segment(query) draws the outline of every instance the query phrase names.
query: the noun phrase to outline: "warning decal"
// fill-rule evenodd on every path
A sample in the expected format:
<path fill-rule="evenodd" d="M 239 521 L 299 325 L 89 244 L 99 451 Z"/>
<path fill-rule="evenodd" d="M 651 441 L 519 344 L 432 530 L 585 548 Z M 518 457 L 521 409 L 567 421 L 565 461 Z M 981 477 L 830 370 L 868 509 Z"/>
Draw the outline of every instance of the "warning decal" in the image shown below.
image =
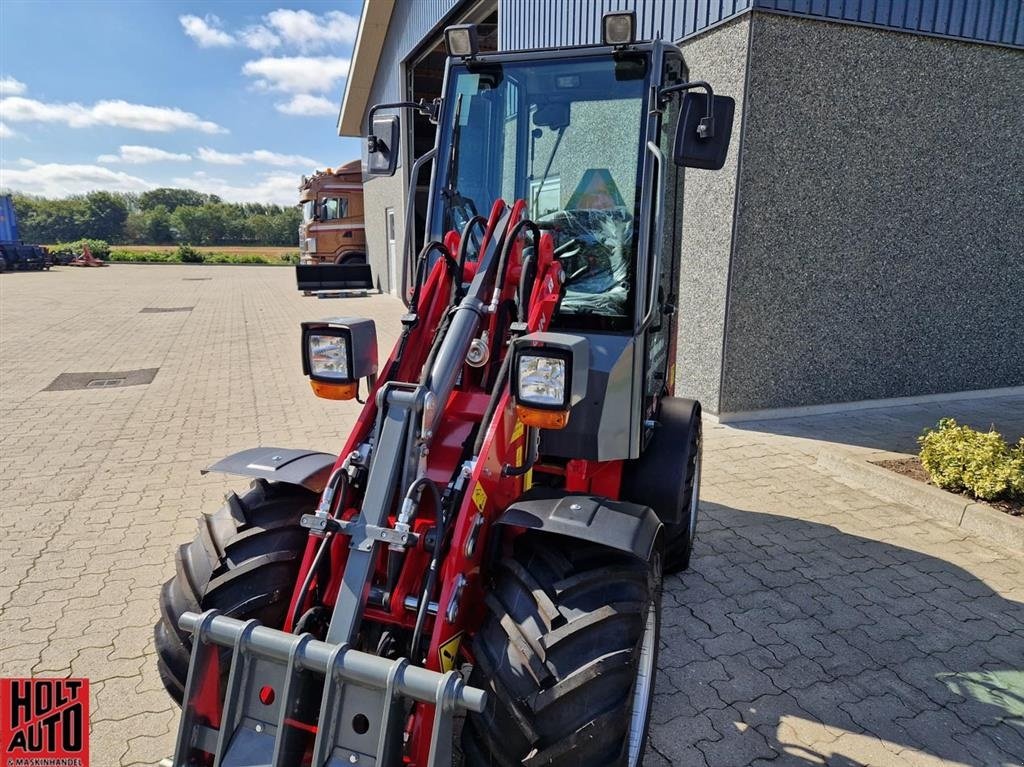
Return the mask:
<path fill-rule="evenodd" d="M 475 487 L 472 494 L 472 499 L 478 510 L 482 514 L 484 511 L 485 506 L 487 502 L 487 495 L 479 481 Z"/>
<path fill-rule="evenodd" d="M 440 668 L 442 672 L 447 672 L 453 670 L 461 641 L 462 637 L 462 632 L 460 632 L 439 646 L 438 651 Z"/>

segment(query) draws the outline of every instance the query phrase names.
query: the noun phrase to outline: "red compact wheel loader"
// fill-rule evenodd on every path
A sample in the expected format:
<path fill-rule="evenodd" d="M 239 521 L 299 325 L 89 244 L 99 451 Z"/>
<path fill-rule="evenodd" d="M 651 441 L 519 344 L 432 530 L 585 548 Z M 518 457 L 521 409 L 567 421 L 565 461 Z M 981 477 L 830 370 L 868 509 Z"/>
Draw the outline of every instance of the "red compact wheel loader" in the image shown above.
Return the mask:
<path fill-rule="evenodd" d="M 210 468 L 255 478 L 250 490 L 200 521 L 198 537 L 179 551 L 176 575 L 163 588 L 156 638 L 161 678 L 183 709 L 173 765 L 253 766 L 435 765 L 640 765 L 654 694 L 662 574 L 687 568 L 695 532 L 701 467 L 701 406 L 673 395 L 683 168 L 720 169 L 727 153 L 735 104 L 703 82 L 690 82 L 679 48 L 659 41 L 636 42 L 631 14 L 609 14 L 603 19 L 604 45 L 580 48 L 479 54 L 473 26 L 450 26 L 443 96 L 433 103 L 376 104 L 368 114 L 368 176 L 394 175 L 399 154 L 400 117 L 385 110 L 421 110 L 437 124 L 435 148 L 414 162 L 410 178 L 433 162 L 423 249 L 408 247 L 402 285 L 408 308 L 397 347 L 379 365 L 373 320 L 339 316 L 302 325 L 302 365 L 317 396 L 342 400 L 368 396 L 340 455 L 272 448 L 245 450 Z"/>

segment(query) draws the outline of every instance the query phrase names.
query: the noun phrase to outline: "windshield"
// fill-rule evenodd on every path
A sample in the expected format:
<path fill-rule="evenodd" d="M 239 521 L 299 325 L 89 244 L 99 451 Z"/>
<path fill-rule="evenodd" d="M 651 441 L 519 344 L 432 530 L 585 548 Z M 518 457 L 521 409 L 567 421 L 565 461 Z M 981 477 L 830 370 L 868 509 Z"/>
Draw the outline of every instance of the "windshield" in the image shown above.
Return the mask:
<path fill-rule="evenodd" d="M 324 221 L 347 218 L 348 214 L 348 199 L 344 197 L 339 198 L 326 198 L 321 201 L 321 217 Z"/>
<path fill-rule="evenodd" d="M 615 59 L 605 56 L 546 62 L 527 62 L 453 67 L 446 98 L 445 132 L 441 146 L 449 149 L 457 141 L 454 157 L 445 150 L 439 158 L 439 192 L 432 216 L 432 239 L 452 229 L 459 230 L 473 214 L 487 215 L 495 199 L 526 199 L 530 217 L 552 234 L 567 277 L 566 290 L 554 324 L 567 328 L 622 330 L 632 327 L 633 293 L 639 208 L 637 190 L 641 153 L 647 61 L 643 58 Z"/>
<path fill-rule="evenodd" d="M 314 210 L 314 201 L 306 201 L 301 204 L 302 212 L 302 219 L 304 223 L 312 222 Z"/>

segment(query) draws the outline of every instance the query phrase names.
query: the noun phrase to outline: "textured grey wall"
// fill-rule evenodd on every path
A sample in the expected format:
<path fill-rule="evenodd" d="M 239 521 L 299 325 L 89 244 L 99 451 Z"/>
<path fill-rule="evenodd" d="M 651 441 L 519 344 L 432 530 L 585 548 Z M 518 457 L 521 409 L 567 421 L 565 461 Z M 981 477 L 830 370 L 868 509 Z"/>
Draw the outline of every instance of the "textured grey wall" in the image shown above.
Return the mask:
<path fill-rule="evenodd" d="M 722 342 L 726 313 L 726 293 L 733 228 L 733 218 L 744 104 L 748 38 L 751 16 L 745 15 L 681 45 L 691 78 L 710 81 L 718 94 L 733 96 L 737 105 L 730 150 L 725 167 L 721 171 L 685 170 L 683 220 L 679 291 L 679 332 L 677 346 L 676 395 L 700 399 L 705 410 L 715 413 L 719 412 Z"/>
<path fill-rule="evenodd" d="M 1024 111 L 1021 107 L 1024 53 L 1014 50 L 757 13 L 752 21 L 749 87 L 729 297 L 721 411 L 726 412 L 1024 385 L 1024 149 Z"/>
<path fill-rule="evenodd" d="M 394 177 L 372 179 L 364 183 L 364 203 L 368 258 L 376 286 L 385 292 L 394 292 L 392 284 L 389 278 L 385 221 L 385 212 L 388 207 L 394 207 L 396 219 L 395 226 L 396 231 L 397 265 L 400 271 L 404 233 L 405 197 L 405 185 L 402 172 L 400 170 Z M 394 275 L 394 281 L 398 280 L 400 275 Z"/>

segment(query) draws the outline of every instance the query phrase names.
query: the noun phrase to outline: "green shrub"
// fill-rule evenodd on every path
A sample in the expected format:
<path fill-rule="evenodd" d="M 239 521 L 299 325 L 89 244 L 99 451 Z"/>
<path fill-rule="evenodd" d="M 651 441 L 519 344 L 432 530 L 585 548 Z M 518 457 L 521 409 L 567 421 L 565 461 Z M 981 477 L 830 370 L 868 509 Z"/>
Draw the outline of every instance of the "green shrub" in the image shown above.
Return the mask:
<path fill-rule="evenodd" d="M 917 440 L 921 446 L 920 459 L 932 480 L 939 487 L 956 491 L 966 491 L 982 500 L 997 500 L 1014 496 L 1024 497 L 1024 438 L 1012 449 L 1004 440 L 1001 435 L 993 430 L 982 432 L 958 424 L 952 419 L 941 419 L 935 429 L 927 429 Z"/>
<path fill-rule="evenodd" d="M 109 260 L 112 262 L 135 263 L 177 263 L 179 259 L 176 252 L 162 251 L 149 251 L 145 252 L 137 251 L 120 250 L 115 248 L 111 250 Z"/>
<path fill-rule="evenodd" d="M 88 244 L 91 252 L 94 257 L 100 259 L 107 259 L 111 250 L 109 245 L 105 240 L 83 238 L 75 241 L 58 243 L 50 247 L 50 251 L 54 253 L 63 253 L 71 255 L 75 257 L 82 255 L 84 245 Z"/>
<path fill-rule="evenodd" d="M 187 243 L 182 243 L 178 248 L 176 252 L 177 258 L 183 263 L 203 263 L 205 259 L 204 254 Z"/>

